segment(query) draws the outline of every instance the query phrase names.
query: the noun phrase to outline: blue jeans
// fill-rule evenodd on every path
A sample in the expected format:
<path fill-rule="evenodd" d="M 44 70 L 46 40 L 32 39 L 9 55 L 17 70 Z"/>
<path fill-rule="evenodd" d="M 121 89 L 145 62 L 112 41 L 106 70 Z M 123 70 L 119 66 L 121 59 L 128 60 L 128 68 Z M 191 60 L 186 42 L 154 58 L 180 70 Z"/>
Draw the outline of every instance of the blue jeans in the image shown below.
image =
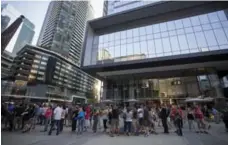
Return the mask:
<path fill-rule="evenodd" d="M 51 123 L 51 127 L 49 131 L 49 135 L 53 134 L 52 133 L 52 131 L 55 125 L 57 126 L 57 130 L 56 135 L 58 135 L 60 130 L 60 120 L 53 120 Z"/>
<path fill-rule="evenodd" d="M 51 118 L 45 118 L 45 124 L 44 131 L 47 131 L 48 130 L 48 126 L 51 120 Z"/>
<path fill-rule="evenodd" d="M 84 126 L 84 119 L 83 118 L 79 118 L 77 122 L 78 122 L 78 133 L 82 134 L 81 133 L 83 132 Z"/>
<path fill-rule="evenodd" d="M 130 133 L 131 131 L 132 122 L 128 121 L 125 121 L 124 124 L 124 132 L 126 132 Z"/>

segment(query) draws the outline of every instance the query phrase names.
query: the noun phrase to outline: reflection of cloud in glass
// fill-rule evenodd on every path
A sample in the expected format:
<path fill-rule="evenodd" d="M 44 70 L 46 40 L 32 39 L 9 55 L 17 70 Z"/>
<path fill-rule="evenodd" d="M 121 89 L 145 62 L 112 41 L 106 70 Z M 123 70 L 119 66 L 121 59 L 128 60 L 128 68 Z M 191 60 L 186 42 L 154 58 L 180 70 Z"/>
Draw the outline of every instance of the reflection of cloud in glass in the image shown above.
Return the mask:
<path fill-rule="evenodd" d="M 2 32 L 7 28 L 10 21 L 10 17 L 1 15 L 1 30 Z"/>
<path fill-rule="evenodd" d="M 111 59 L 111 55 L 109 51 L 107 49 L 103 48 L 104 49 L 100 49 L 98 53 L 98 60 L 100 60 Z"/>

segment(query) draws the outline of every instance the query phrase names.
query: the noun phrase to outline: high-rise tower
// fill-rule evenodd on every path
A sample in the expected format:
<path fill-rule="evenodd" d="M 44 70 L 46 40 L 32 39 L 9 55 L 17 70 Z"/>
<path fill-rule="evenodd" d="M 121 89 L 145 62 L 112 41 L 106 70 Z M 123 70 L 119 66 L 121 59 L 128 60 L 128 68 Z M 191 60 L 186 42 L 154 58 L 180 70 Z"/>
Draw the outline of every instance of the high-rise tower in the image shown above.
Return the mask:
<path fill-rule="evenodd" d="M 80 64 L 80 59 L 84 36 L 86 25 L 87 20 L 89 20 L 93 18 L 93 9 L 89 1 L 52 1 L 49 5 L 43 25 L 41 31 L 37 44 L 37 45 L 42 47 L 53 51 L 71 60 L 79 66 Z"/>

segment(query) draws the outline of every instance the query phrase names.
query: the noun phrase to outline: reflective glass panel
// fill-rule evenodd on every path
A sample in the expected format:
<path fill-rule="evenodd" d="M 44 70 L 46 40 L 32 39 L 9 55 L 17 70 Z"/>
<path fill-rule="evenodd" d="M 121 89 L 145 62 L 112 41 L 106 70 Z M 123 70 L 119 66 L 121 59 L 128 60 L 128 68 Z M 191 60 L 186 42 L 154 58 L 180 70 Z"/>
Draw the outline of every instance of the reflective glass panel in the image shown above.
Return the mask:
<path fill-rule="evenodd" d="M 188 44 L 190 49 L 195 48 L 197 48 L 197 44 L 196 39 L 194 34 L 188 34 L 186 35 L 187 37 Z"/>
<path fill-rule="evenodd" d="M 221 45 L 228 44 L 226 35 L 225 34 L 223 30 L 224 29 L 215 29 L 214 32 L 217 39 L 218 44 Z"/>
<path fill-rule="evenodd" d="M 169 38 L 162 38 L 163 46 L 164 52 L 171 52 L 171 47 L 170 43 Z"/>
<path fill-rule="evenodd" d="M 208 30 L 210 31 L 204 31 L 205 36 L 207 41 L 208 46 L 213 46 L 217 45 L 217 43 L 213 30 Z"/>
<path fill-rule="evenodd" d="M 162 43 L 161 39 L 156 39 L 155 41 L 156 53 L 158 53 L 158 54 L 163 52 Z"/>
<path fill-rule="evenodd" d="M 179 35 L 178 38 L 180 46 L 181 51 L 182 50 L 184 50 L 188 49 L 188 44 L 187 43 L 186 36 L 184 35 Z"/>
<path fill-rule="evenodd" d="M 176 36 L 172 36 L 171 38 L 170 36 L 171 48 L 172 46 L 172 51 L 176 51 L 180 50 L 179 47 L 179 45 L 178 40 Z"/>

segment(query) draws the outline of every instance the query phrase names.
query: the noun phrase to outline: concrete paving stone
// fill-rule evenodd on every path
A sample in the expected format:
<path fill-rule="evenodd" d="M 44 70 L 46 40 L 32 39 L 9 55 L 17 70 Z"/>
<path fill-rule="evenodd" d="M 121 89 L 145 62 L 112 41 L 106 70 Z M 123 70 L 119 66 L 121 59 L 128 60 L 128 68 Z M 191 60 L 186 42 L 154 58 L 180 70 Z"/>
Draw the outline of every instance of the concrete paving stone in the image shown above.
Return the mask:
<path fill-rule="evenodd" d="M 228 139 L 227 134 L 224 130 L 224 126 L 222 123 L 218 125 L 213 123 L 209 135 L 205 134 L 198 134 L 189 131 L 186 125 L 183 130 L 184 136 L 182 137 L 177 136 L 174 132 L 175 129 L 170 130 L 170 134 L 167 135 L 162 133 L 164 128 L 158 127 L 157 129 L 158 135 L 150 135 L 149 137 L 137 136 L 122 136 L 110 137 L 107 135 L 102 133 L 101 130 L 97 133 L 92 133 L 92 131 L 86 132 L 81 135 L 77 135 L 71 132 L 70 128 L 64 128 L 64 132 L 57 136 L 56 135 L 54 130 L 52 135 L 48 137 L 47 132 L 40 132 L 44 127 L 39 126 L 34 130 L 28 133 L 14 132 L 2 132 L 1 141 L 2 139 L 2 145 L 98 145 L 138 145 L 142 145 L 140 144 L 147 145 L 228 145 Z"/>

